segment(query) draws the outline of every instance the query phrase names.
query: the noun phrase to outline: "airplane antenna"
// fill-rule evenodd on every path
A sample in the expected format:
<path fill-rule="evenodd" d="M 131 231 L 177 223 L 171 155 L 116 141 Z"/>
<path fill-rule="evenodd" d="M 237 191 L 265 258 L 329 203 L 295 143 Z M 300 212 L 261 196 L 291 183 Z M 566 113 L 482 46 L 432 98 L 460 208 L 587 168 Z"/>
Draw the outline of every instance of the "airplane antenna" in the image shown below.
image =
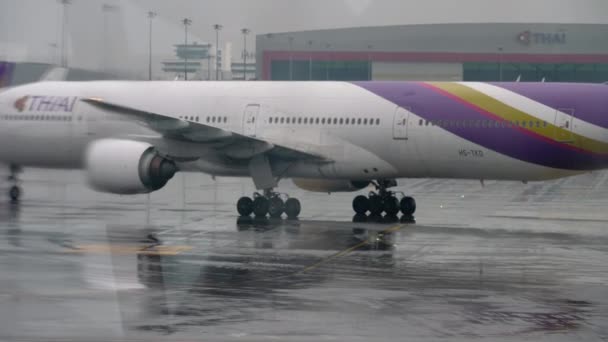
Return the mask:
<path fill-rule="evenodd" d="M 541 81 L 543 83 L 545 83 L 545 79 L 546 80 L 544 76 Z"/>
<path fill-rule="evenodd" d="M 522 75 L 521 74 L 519 75 L 518 76 L 516 80 L 517 83 L 518 81 L 518 84 L 521 80 Z"/>

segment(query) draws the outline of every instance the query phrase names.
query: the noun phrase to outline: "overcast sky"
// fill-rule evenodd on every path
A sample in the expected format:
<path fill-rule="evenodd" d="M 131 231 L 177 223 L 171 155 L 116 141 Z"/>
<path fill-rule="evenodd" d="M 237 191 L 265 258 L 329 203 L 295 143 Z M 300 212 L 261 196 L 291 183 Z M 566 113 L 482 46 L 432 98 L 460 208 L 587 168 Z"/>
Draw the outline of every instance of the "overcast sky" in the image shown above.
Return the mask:
<path fill-rule="evenodd" d="M 242 49 L 241 27 L 250 28 L 254 34 L 343 27 L 397 25 L 421 23 L 508 22 L 608 23 L 608 0 L 320 0 L 221 0 L 217 1 L 195 0 L 72 0 L 68 14 L 71 50 L 70 61 L 72 65 L 90 68 L 103 68 L 110 64 L 120 63 L 131 68 L 145 70 L 148 34 L 146 12 L 152 9 L 160 14 L 154 23 L 154 53 L 157 58 L 171 57 L 172 44 L 183 41 L 183 29 L 179 21 L 186 16 L 193 20 L 191 31 L 196 41 L 215 41 L 212 25 L 218 23 L 223 24 L 222 41 L 233 41 L 235 52 Z M 59 49 L 52 46 L 60 43 L 61 11 L 57 0 L 0 0 L 0 59 L 19 59 L 41 61 L 58 60 Z M 104 3 L 115 5 L 115 10 L 104 13 L 101 9 Z"/>

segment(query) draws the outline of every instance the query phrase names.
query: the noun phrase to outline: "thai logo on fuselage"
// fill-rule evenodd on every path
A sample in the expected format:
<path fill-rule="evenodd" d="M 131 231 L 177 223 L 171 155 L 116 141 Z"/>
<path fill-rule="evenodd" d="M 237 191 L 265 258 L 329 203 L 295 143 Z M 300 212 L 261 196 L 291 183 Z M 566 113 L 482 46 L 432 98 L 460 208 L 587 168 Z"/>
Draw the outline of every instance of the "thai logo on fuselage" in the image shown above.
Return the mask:
<path fill-rule="evenodd" d="M 14 106 L 19 112 L 23 112 L 25 110 L 32 112 L 72 112 L 77 99 L 77 97 L 53 96 L 25 96 L 15 100 Z"/>

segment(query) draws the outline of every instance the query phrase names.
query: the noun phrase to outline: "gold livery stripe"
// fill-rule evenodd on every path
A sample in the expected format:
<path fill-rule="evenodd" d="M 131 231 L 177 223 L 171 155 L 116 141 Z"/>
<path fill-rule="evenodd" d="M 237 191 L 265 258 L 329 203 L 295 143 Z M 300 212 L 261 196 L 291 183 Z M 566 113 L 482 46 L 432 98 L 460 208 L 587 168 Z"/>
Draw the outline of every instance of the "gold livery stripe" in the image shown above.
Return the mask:
<path fill-rule="evenodd" d="M 447 82 L 429 82 L 429 84 L 450 94 L 460 99 L 465 102 L 480 108 L 504 120 L 512 123 L 517 122 L 525 122 L 527 123 L 541 121 L 540 127 L 523 127 L 519 126 L 519 129 L 523 129 L 534 133 L 561 144 L 573 146 L 595 153 L 604 154 L 608 154 L 608 144 L 575 133 L 563 128 L 556 126 L 549 121 L 545 127 L 544 121 L 536 117 L 512 107 L 494 98 L 474 89 L 462 84 Z M 571 136 L 572 138 L 570 143 L 557 141 L 555 137 L 564 137 Z"/>

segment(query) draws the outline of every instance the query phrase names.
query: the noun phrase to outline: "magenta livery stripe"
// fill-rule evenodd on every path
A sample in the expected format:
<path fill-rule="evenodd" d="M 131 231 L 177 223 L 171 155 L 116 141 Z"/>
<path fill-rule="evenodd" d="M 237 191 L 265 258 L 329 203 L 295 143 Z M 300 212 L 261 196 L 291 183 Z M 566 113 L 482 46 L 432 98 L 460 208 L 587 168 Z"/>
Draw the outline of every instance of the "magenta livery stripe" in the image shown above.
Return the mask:
<path fill-rule="evenodd" d="M 554 168 L 570 170 L 589 170 L 600 169 L 608 166 L 608 156 L 604 155 L 585 153 L 581 151 L 545 138 L 524 130 L 512 128 L 491 128 L 459 127 L 450 126 L 441 128 L 467 140 L 502 154 L 527 162 Z M 472 105 L 438 91 L 427 84 L 412 82 L 356 82 L 355 84 L 402 107 L 407 108 L 417 115 L 429 121 L 446 120 L 462 121 L 467 120 L 486 120 L 490 117 L 496 119 L 494 115 L 477 109 Z"/>

